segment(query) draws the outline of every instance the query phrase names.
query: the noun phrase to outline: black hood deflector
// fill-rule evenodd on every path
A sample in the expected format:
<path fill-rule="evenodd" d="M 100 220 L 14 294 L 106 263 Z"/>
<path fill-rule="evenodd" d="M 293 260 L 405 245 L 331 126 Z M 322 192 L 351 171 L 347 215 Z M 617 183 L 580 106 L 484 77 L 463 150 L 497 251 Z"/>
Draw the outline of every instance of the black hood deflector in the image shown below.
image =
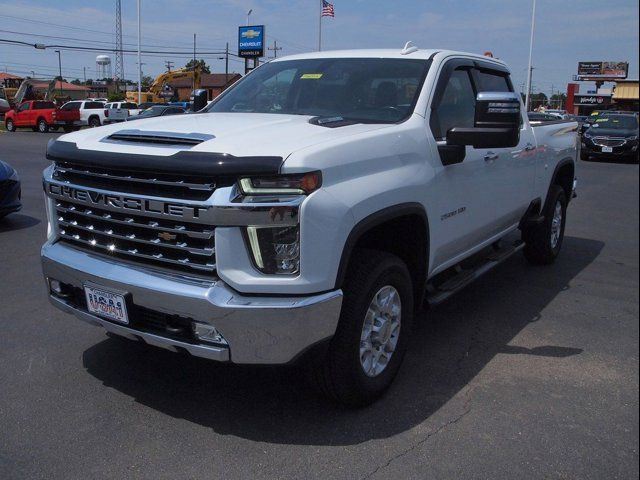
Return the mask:
<path fill-rule="evenodd" d="M 192 175 L 208 175 L 221 176 L 278 174 L 283 161 L 283 157 L 263 156 L 237 157 L 229 154 L 187 151 L 181 151 L 169 156 L 143 155 L 138 154 L 79 149 L 76 144 L 71 142 L 58 141 L 51 139 L 47 146 L 46 158 L 50 160 L 67 162 L 82 166 L 108 168 L 123 170 Z"/>

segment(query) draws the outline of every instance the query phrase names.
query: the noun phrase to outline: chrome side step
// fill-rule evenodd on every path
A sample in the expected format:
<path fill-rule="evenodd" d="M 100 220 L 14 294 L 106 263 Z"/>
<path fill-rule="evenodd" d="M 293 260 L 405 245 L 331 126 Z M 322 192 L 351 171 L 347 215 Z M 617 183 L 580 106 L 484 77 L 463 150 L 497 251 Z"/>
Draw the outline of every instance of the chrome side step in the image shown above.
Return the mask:
<path fill-rule="evenodd" d="M 428 285 L 425 299 L 426 303 L 433 306 L 443 302 L 455 293 L 464 288 L 481 276 L 488 272 L 508 259 L 513 255 L 523 249 L 525 244 L 520 239 L 507 245 L 494 248 L 475 268 L 469 269 L 464 269 L 459 265 L 455 267 L 456 273 L 450 278 L 444 282 L 436 286 L 432 284 Z"/>

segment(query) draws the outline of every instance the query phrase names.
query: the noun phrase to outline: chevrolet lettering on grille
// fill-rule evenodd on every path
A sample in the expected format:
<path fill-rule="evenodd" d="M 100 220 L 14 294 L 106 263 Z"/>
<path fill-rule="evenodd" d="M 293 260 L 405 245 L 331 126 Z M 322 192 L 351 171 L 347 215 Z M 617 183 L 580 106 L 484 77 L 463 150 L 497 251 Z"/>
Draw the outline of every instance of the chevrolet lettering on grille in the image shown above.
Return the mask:
<path fill-rule="evenodd" d="M 78 189 L 73 187 L 51 183 L 47 184 L 48 193 L 57 198 L 66 199 L 70 199 L 87 205 L 104 206 L 127 211 L 133 211 L 167 215 L 181 218 L 186 220 L 199 218 L 201 209 L 199 207 L 153 200 L 136 198 L 134 197 L 100 193 L 92 190 Z"/>

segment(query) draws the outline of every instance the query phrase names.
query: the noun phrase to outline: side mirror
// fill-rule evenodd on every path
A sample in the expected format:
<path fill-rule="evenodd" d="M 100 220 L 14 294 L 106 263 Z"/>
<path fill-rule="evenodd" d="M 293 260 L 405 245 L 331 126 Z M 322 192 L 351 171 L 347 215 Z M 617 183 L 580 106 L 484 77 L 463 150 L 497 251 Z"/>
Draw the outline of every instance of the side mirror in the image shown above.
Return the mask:
<path fill-rule="evenodd" d="M 520 111 L 521 101 L 517 94 L 512 92 L 480 92 L 476 99 L 474 128 L 453 127 L 447 133 L 447 145 L 458 146 L 470 145 L 476 148 L 505 148 L 517 146 L 519 142 L 521 115 Z"/>
<path fill-rule="evenodd" d="M 207 90 L 203 89 L 198 89 L 193 91 L 190 99 L 192 104 L 190 109 L 194 112 L 199 111 L 204 108 L 207 104 L 208 99 Z"/>

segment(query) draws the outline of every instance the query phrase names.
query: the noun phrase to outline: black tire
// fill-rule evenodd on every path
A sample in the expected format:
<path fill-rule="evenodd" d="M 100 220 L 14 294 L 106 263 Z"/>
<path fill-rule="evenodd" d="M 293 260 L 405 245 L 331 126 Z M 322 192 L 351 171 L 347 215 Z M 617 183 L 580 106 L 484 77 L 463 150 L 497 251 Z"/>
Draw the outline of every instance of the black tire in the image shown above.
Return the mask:
<path fill-rule="evenodd" d="M 563 188 L 557 185 L 551 185 L 548 197 L 546 204 L 542 213 L 544 217 L 543 223 L 536 227 L 523 231 L 523 239 L 526 245 L 523 251 L 528 262 L 534 265 L 547 265 L 552 264 L 560 253 L 565 231 L 567 201 L 565 192 Z M 557 241 L 554 242 L 552 238 L 552 232 L 554 224 L 554 217 L 558 204 L 562 216 L 560 222 Z"/>
<path fill-rule="evenodd" d="M 66 133 L 68 133 L 72 132 L 74 127 L 72 126 L 65 126 L 67 125 L 63 126 L 63 131 Z"/>
<path fill-rule="evenodd" d="M 15 132 L 16 130 L 15 124 L 14 124 L 13 120 L 9 119 L 8 118 L 5 122 L 5 127 L 8 132 Z"/>
<path fill-rule="evenodd" d="M 89 118 L 88 123 L 89 128 L 93 128 L 101 126 L 101 123 L 99 117 L 94 116 Z"/>
<path fill-rule="evenodd" d="M 392 383 L 401 365 L 407 346 L 413 323 L 413 293 L 411 277 L 406 265 L 397 257 L 391 254 L 374 250 L 363 250 L 355 253 L 345 281 L 343 303 L 337 330 L 328 347 L 316 360 L 313 373 L 316 384 L 322 393 L 337 402 L 347 406 L 356 407 L 370 404 L 382 396 Z M 375 376 L 367 376 L 361 363 L 360 350 L 362 330 L 366 314 L 375 295 L 385 286 L 392 286 L 397 292 L 401 302 L 400 328 L 396 346 L 386 366 Z"/>
<path fill-rule="evenodd" d="M 49 126 L 46 121 L 45 119 L 39 119 L 37 123 L 37 128 L 38 132 L 43 133 L 48 133 L 49 131 Z"/>

